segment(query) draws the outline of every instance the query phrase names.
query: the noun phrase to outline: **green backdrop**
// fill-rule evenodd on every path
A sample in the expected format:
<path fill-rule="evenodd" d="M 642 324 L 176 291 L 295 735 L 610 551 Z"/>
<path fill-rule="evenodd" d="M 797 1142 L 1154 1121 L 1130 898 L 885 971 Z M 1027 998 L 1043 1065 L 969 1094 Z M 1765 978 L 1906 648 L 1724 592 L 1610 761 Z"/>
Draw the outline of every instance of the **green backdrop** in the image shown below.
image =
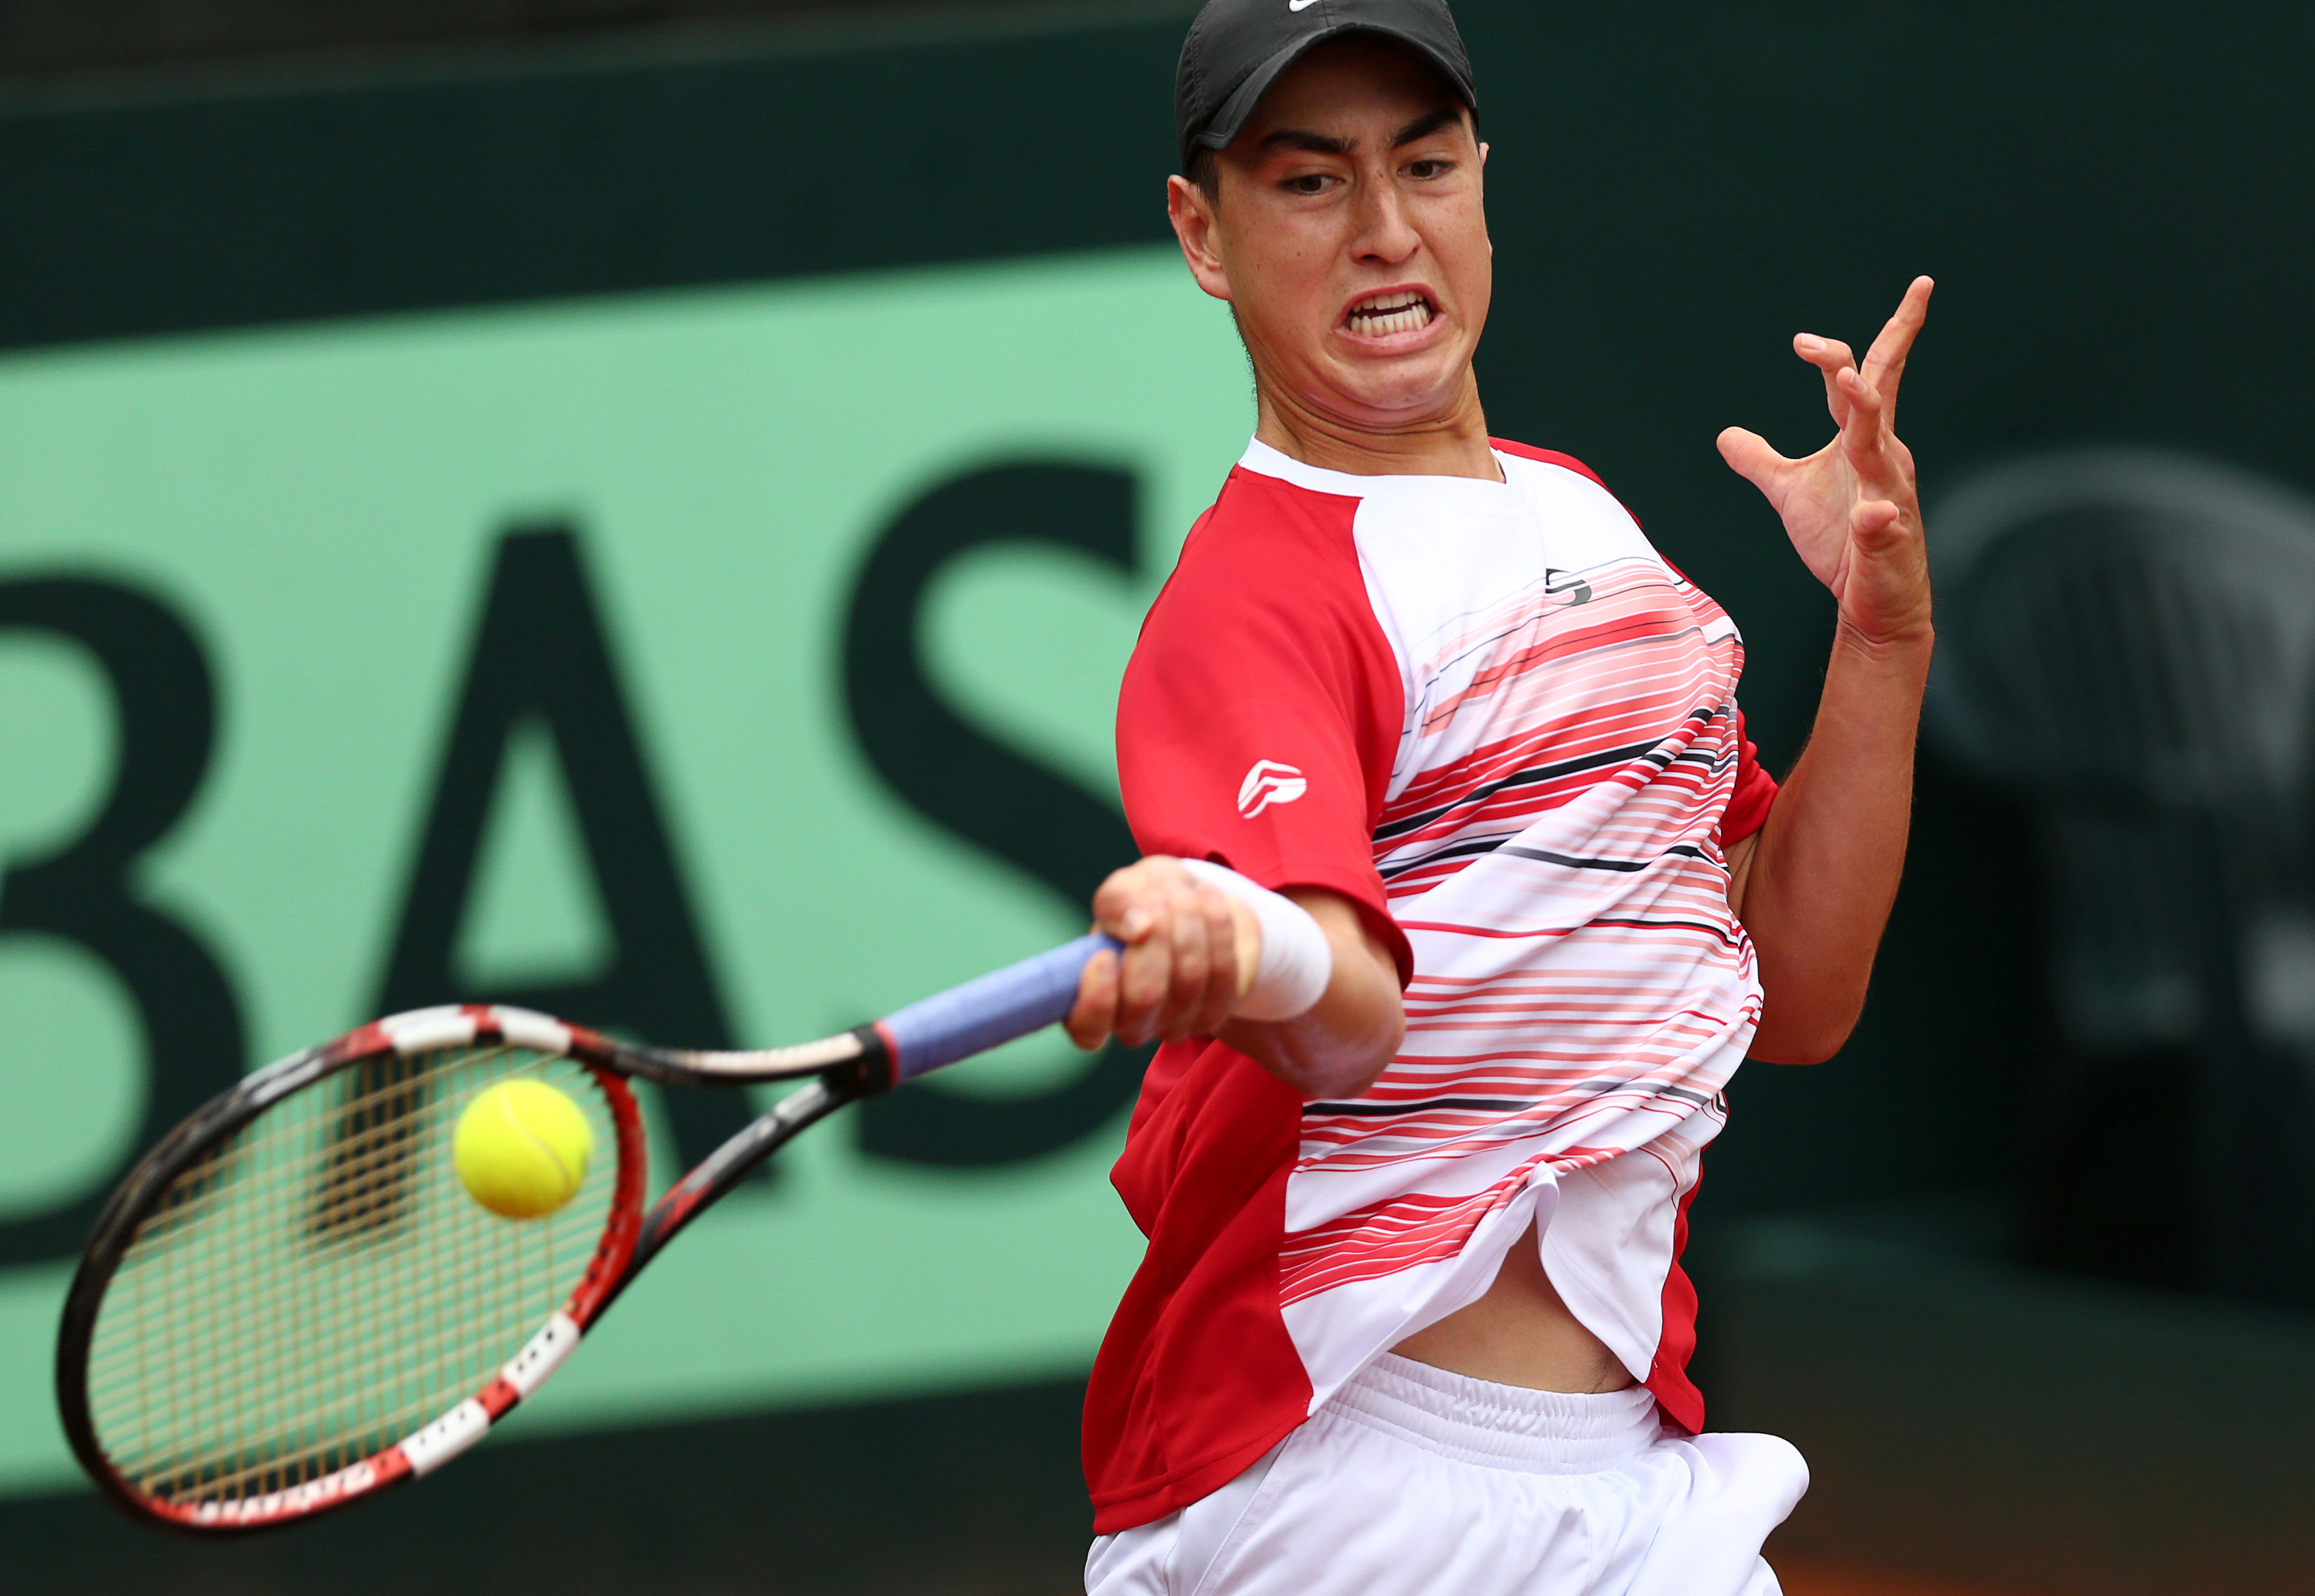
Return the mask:
<path fill-rule="evenodd" d="M 1141 609 L 1246 426 L 1228 321 L 1162 250 L 1092 255 L 15 356 L 0 364 L 0 568 L 98 573 L 170 610 L 198 642 L 217 687 L 215 749 L 182 815 L 136 858 L 126 891 L 206 948 L 226 980 L 254 1060 L 279 1055 L 437 985 L 392 993 L 442 788 L 464 779 L 485 794 L 470 866 L 451 865 L 450 980 L 475 995 L 600 982 L 625 962 L 667 962 L 664 930 L 619 893 L 624 834 L 593 856 L 585 816 L 624 713 L 704 966 L 657 971 L 658 984 L 706 988 L 692 1024 L 760 1042 L 821 1034 L 1075 933 L 1084 914 L 1018 862 L 975 847 L 878 776 L 851 722 L 888 709 L 871 681 L 847 694 L 847 619 L 874 596 L 872 551 L 914 503 L 998 467 L 1111 473 L 1130 491 L 1122 560 L 1062 545 L 1036 507 L 938 564 L 909 616 L 930 683 L 968 724 L 1113 805 L 1106 723 Z M 1111 1093 L 1086 1134 L 980 1165 L 973 1147 L 880 1148 L 864 1135 L 817 1135 L 676 1248 L 525 1423 L 569 1426 L 1068 1372 L 1081 1367 L 1133 1262 L 1137 1237 L 1104 1184 L 1122 1094 Z M 120 971 L 54 931 L 0 938 L 2 1225 L 72 1204 L 118 1172 L 149 1095 L 137 1009 Z M 123 741 L 96 655 L 50 630 L 0 634 L 9 742 L 46 752 L 8 792 L 0 846 L 22 859 L 88 829 Z M 44 1388 L 65 1264 L 26 1258 L 0 1276 L 0 1482 L 49 1485 L 67 1473 Z M 924 1088 L 1003 1102 L 1018 1119 L 1089 1067 L 1050 1034 Z M 448 754 L 454 713 L 493 671 L 515 681 L 479 782 Z M 620 691 L 588 702 L 524 684 L 568 678 L 599 643 Z M 484 605 L 494 574 L 550 593 L 530 612 Z M 581 990 L 563 1006 L 634 1024 L 615 998 Z"/>

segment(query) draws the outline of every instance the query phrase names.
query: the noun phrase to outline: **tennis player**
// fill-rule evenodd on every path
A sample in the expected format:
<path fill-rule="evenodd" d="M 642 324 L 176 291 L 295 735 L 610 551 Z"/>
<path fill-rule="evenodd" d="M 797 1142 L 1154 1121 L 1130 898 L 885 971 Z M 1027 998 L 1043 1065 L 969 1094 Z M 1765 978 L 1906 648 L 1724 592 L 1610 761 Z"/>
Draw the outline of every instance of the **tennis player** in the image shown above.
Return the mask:
<path fill-rule="evenodd" d="M 1840 1047 L 1858 1015 L 1905 848 L 1915 726 L 1932 640 L 1913 466 L 1891 428 L 1898 382 L 1930 290 L 1917 280 L 1859 368 L 1843 344 L 1803 335 L 1795 350 L 1822 373 L 1838 437 L 1797 461 L 1732 428 L 1719 448 L 1779 511 L 1796 550 L 1838 598 L 1839 625 L 1811 742 L 1780 789 L 1758 763 L 1736 703 L 1743 646 L 1730 617 L 1659 555 L 1607 487 L 1574 458 L 1489 437 L 1472 368 L 1493 287 L 1472 74 L 1443 0 L 1211 0 L 1182 53 L 1170 217 L 1196 282 L 1230 306 L 1257 379 L 1257 429 L 1149 615 L 1122 690 L 1117 743 L 1125 809 L 1146 857 L 1104 884 L 1095 913 L 1128 948 L 1087 968 L 1069 1026 L 1080 1044 L 1160 1038 L 1113 1179 L 1149 1245 L 1098 1357 L 1084 1433 L 1096 1522 L 1087 1585 L 1097 1596 L 1436 1592 L 1464 1596 L 1763 1596 L 1778 1589 L 1760 1547 L 1806 1487 L 1803 1459 L 1777 1438 L 1710 1432 L 1688 1374 L 1696 1299 L 1679 1263 L 1701 1152 L 1725 1122 L 1724 1088 L 1742 1059 L 1815 1063 Z"/>

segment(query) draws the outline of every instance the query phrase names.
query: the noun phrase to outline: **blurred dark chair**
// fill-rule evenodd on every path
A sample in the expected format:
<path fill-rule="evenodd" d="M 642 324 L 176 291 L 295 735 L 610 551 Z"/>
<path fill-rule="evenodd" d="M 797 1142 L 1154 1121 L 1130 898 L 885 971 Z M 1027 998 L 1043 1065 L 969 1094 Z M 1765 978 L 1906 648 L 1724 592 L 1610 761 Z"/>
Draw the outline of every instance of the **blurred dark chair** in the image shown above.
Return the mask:
<path fill-rule="evenodd" d="M 2315 745 L 2315 505 L 2250 474 L 2172 455 L 2104 449 L 2042 457 L 1978 476 L 1929 516 L 1941 634 L 1929 714 L 1938 745 L 1982 778 L 2027 796 L 2042 828 L 2049 971 L 2060 1042 L 2029 1105 L 1987 1104 L 1988 1114 L 2027 1111 L 2028 1249 L 2038 1260 L 2275 1303 L 2315 1304 L 2315 818 L 2309 757 Z"/>

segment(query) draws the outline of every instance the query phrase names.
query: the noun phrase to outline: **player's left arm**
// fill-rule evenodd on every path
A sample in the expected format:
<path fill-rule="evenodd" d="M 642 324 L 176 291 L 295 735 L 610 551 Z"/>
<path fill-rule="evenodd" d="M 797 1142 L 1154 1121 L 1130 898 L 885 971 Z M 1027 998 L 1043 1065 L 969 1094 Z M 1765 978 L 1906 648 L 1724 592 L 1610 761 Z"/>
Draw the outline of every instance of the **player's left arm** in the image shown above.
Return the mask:
<path fill-rule="evenodd" d="M 1756 434 L 1731 427 L 1717 440 L 1728 465 L 1759 487 L 1778 512 L 1797 553 L 1836 597 L 1840 619 L 1807 749 L 1786 779 L 1761 830 L 1730 847 L 1731 902 L 1754 941 L 1766 1001 L 1752 1056 L 1777 1062 L 1815 1063 L 1829 1058 L 1846 1042 L 1862 1009 L 1876 952 L 1897 891 L 1908 835 L 1916 731 L 1933 643 L 1929 584 L 1912 457 L 1893 430 L 1898 386 L 1913 339 L 1924 322 L 1931 281 L 1918 278 L 1858 368 L 1846 344 L 1803 334 L 1795 350 L 1822 371 L 1838 437 L 1804 459 L 1784 458 Z"/>

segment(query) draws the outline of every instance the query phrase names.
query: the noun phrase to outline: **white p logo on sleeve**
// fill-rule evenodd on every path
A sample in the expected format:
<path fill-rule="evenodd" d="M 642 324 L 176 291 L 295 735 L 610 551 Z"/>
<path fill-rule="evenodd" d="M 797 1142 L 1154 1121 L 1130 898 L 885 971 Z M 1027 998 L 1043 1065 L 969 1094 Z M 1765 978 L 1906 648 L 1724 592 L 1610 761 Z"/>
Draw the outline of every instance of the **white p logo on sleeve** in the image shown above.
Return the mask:
<path fill-rule="evenodd" d="M 1238 793 L 1237 806 L 1243 819 L 1254 819 L 1273 803 L 1282 804 L 1298 801 L 1308 791 L 1308 784 L 1301 772 L 1292 766 L 1265 759 L 1256 761 L 1246 775 Z"/>

